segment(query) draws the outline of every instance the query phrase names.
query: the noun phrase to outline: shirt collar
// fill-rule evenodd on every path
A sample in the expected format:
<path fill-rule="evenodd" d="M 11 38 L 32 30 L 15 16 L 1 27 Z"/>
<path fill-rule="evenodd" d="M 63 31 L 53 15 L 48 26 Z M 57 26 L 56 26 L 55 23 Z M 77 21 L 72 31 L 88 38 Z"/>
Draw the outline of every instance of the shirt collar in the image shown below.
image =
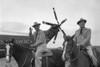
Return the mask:
<path fill-rule="evenodd" d="M 86 26 L 84 29 L 83 27 L 83 31 L 88 29 L 86 28 Z M 82 28 L 78 29 L 81 30 L 81 29 Z"/>

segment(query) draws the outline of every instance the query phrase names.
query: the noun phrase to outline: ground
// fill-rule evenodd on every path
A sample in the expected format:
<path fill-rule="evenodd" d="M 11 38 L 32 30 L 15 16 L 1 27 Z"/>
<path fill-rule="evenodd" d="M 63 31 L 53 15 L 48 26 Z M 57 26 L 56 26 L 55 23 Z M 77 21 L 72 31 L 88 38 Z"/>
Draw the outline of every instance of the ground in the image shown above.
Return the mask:
<path fill-rule="evenodd" d="M 14 57 L 13 59 L 12 57 L 11 64 L 7 64 L 5 60 L 5 58 L 1 58 L 0 61 L 0 67 L 14 67 L 18 67 L 18 66 L 15 60 L 14 61 Z M 10 66 L 10 65 L 11 65 L 12 66 Z"/>

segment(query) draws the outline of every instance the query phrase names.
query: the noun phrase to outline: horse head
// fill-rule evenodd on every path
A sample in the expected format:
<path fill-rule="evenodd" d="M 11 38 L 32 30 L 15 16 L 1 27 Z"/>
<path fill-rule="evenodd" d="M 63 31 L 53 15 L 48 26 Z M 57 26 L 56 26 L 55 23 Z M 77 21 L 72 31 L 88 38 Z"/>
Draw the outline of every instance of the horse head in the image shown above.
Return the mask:
<path fill-rule="evenodd" d="M 13 56 L 15 60 L 18 64 L 18 67 L 31 67 L 32 51 L 31 53 L 32 48 L 31 50 L 31 48 L 21 44 L 17 44 L 15 39 L 14 38 L 11 40 L 5 40 L 3 41 L 6 47 L 6 60 L 8 64 L 11 60 L 12 55 Z"/>
<path fill-rule="evenodd" d="M 73 53 L 74 50 L 75 52 L 75 48 L 78 48 L 74 46 L 76 45 L 74 44 L 76 44 L 73 39 L 73 35 L 71 38 L 71 36 L 67 36 L 64 38 L 66 38 L 63 44 L 63 50 L 64 48 L 63 53 L 63 57 L 62 55 L 63 60 L 70 61 Z"/>
<path fill-rule="evenodd" d="M 6 62 L 9 63 L 10 63 L 12 54 L 13 54 L 13 48 L 12 50 L 13 46 L 13 42 L 12 44 L 13 40 L 14 39 L 10 40 L 5 40 L 3 41 L 5 46 L 6 52 Z"/>

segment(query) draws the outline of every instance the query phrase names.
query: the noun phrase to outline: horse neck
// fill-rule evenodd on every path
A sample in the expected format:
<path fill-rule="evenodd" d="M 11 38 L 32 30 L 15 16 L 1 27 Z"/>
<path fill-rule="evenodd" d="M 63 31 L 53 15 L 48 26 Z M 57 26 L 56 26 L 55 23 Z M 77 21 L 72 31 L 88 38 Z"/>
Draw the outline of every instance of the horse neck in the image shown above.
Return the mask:
<path fill-rule="evenodd" d="M 25 47 L 24 49 L 21 45 L 17 44 L 14 44 L 13 49 L 13 56 L 15 60 L 19 63 L 19 61 L 23 53 L 26 52 Z"/>
<path fill-rule="evenodd" d="M 51 28 L 45 31 L 44 31 L 47 39 L 47 43 L 58 33 L 59 29 L 55 27 L 51 27 Z"/>
<path fill-rule="evenodd" d="M 97 49 L 95 49 L 96 54 L 97 58 L 96 56 L 99 66 L 97 67 L 100 67 L 100 51 Z"/>
<path fill-rule="evenodd" d="M 14 47 L 14 50 L 18 52 L 18 51 L 21 52 L 25 51 L 26 48 L 23 48 L 25 47 L 19 44 L 14 44 L 13 49 Z"/>

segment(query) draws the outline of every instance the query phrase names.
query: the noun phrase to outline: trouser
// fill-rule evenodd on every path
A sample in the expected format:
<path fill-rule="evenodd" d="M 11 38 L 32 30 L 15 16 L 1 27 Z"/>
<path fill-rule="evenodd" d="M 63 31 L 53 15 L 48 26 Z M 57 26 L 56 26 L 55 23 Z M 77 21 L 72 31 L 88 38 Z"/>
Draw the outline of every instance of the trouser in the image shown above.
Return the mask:
<path fill-rule="evenodd" d="M 42 67 L 42 66 L 41 58 L 42 60 L 41 56 L 42 58 L 42 53 L 45 52 L 50 53 L 50 50 L 46 48 L 46 44 L 41 44 L 43 45 L 38 46 L 35 54 L 35 67 Z"/>
<path fill-rule="evenodd" d="M 97 60 L 93 53 L 92 48 L 91 46 L 87 46 L 86 49 L 87 47 L 87 52 L 90 57 L 92 60 L 94 65 L 97 65 Z"/>

